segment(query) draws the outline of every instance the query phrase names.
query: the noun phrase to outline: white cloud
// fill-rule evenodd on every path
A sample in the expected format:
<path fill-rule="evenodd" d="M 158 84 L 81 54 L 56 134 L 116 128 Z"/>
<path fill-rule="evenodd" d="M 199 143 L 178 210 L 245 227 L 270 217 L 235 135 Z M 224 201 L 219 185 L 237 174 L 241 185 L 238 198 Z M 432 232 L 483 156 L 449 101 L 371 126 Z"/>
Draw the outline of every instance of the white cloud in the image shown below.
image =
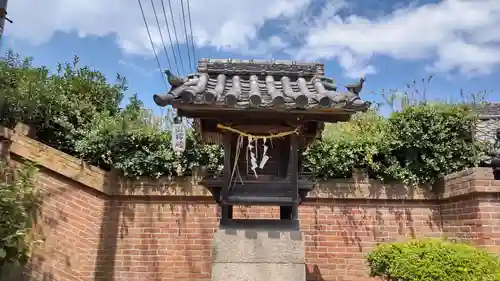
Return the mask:
<path fill-rule="evenodd" d="M 89 36 L 101 36 L 112 35 L 116 36 L 119 45 L 125 53 L 136 54 L 151 54 L 150 43 L 137 0 L 47 0 L 42 1 L 22 0 L 16 0 L 9 3 L 9 15 L 15 20 L 15 24 L 9 26 L 7 33 L 18 39 L 26 40 L 34 44 L 38 44 L 46 42 L 58 31 L 66 32 L 75 31 L 82 37 Z M 217 48 L 236 50 L 247 47 L 248 43 L 257 39 L 258 31 L 267 20 L 282 17 L 291 17 L 308 6 L 311 0 L 257 0 L 249 1 L 219 0 L 191 0 L 190 4 L 193 29 L 195 41 L 198 46 L 211 46 Z M 154 41 L 160 47 L 161 42 L 150 0 L 141 0 Z M 179 41 L 184 42 L 184 32 L 181 16 L 180 0 L 171 0 Z M 168 36 L 166 30 L 161 0 L 154 0 L 155 6 L 164 34 L 164 40 L 168 43 Z M 282 44 L 278 37 L 272 37 L 266 46 L 268 48 L 281 48 Z M 169 11 L 168 0 L 164 0 L 166 15 L 172 30 L 172 25 Z M 184 9 L 187 9 L 186 0 Z"/>
<path fill-rule="evenodd" d="M 491 73 L 500 63 L 500 0 L 444 0 L 436 4 L 398 6 L 389 11 L 372 19 L 355 13 L 364 6 L 353 7 L 352 1 L 342 0 L 328 0 L 326 6 L 319 10 L 319 14 L 311 15 L 311 5 L 319 5 L 320 1 L 312 0 L 190 0 L 195 41 L 198 46 L 209 46 L 219 49 L 229 50 L 246 55 L 269 57 L 276 51 L 285 49 L 291 57 L 307 60 L 334 59 L 345 69 L 346 75 L 352 77 L 377 73 L 372 58 L 381 55 L 400 60 L 430 60 L 428 71 L 457 72 L 466 75 L 479 75 Z M 22 39 L 35 44 L 46 42 L 58 31 L 67 32 L 73 31 L 82 36 L 114 36 L 125 54 L 151 55 L 151 48 L 137 0 L 46 0 L 42 1 L 16 0 L 9 2 L 9 14 L 16 22 L 7 26 L 6 33 L 17 39 Z M 154 41 L 159 48 L 161 42 L 150 0 L 142 0 Z M 285 19 L 285 28 L 273 28 L 276 32 L 265 39 L 259 38 L 259 31 L 267 21 L 275 19 Z M 184 40 L 183 27 L 181 20 L 179 0 L 172 0 L 180 42 Z M 161 24 L 164 26 L 161 0 L 154 0 Z M 164 0 L 168 18 L 168 0 Z M 166 30 L 163 36 L 168 43 Z"/>
<path fill-rule="evenodd" d="M 158 73 L 158 68 L 149 69 L 147 68 L 142 67 L 142 66 L 135 63 L 131 60 L 120 59 L 118 62 L 118 64 L 122 65 L 122 66 L 131 70 L 138 74 L 146 76 L 150 76 L 154 73 Z"/>
<path fill-rule="evenodd" d="M 304 42 L 297 55 L 301 59 L 329 59 L 336 58 L 346 70 L 348 75 L 354 76 L 362 72 L 374 72 L 375 68 L 370 63 L 370 58 L 379 55 L 389 56 L 395 59 L 404 60 L 430 59 L 434 62 L 429 66 L 428 70 L 445 72 L 456 71 L 466 75 L 487 74 L 500 64 L 500 0 L 446 0 L 436 4 L 429 4 L 398 9 L 389 14 L 373 19 L 352 15 L 345 17 L 339 16 L 339 6 L 331 6 L 322 13 L 310 28 L 306 32 Z"/>

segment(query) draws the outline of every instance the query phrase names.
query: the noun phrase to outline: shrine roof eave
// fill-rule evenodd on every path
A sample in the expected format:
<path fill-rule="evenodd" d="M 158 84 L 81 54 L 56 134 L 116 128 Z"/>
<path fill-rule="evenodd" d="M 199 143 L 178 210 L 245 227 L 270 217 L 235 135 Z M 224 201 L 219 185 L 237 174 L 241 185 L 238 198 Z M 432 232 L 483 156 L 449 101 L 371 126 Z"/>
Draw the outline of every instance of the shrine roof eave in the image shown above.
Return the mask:
<path fill-rule="evenodd" d="M 241 109 L 232 107 L 222 106 L 190 105 L 174 105 L 179 115 L 187 118 L 204 119 L 235 120 L 260 120 L 264 119 L 273 120 L 298 120 L 305 121 L 328 122 L 342 122 L 349 121 L 352 115 L 358 112 L 364 112 L 369 108 L 369 104 L 363 108 L 320 108 L 307 109 L 293 108 L 283 108 L 279 109 L 273 108 L 245 108 Z"/>
<path fill-rule="evenodd" d="M 222 114 L 237 112 L 247 114 L 260 114 L 273 112 L 280 115 L 313 115 L 322 116 L 343 115 L 348 116 L 360 111 L 365 111 L 372 105 L 368 102 L 363 100 L 358 96 L 363 84 L 357 85 L 358 89 L 354 91 L 338 92 L 334 80 L 324 76 L 323 65 L 316 63 L 301 63 L 293 61 L 264 61 L 201 59 L 198 66 L 198 72 L 183 78 L 176 77 L 170 71 L 166 71 L 168 80 L 172 88 L 166 93 L 153 96 L 154 100 L 158 106 L 165 106 L 170 105 L 192 116 L 218 112 Z"/>

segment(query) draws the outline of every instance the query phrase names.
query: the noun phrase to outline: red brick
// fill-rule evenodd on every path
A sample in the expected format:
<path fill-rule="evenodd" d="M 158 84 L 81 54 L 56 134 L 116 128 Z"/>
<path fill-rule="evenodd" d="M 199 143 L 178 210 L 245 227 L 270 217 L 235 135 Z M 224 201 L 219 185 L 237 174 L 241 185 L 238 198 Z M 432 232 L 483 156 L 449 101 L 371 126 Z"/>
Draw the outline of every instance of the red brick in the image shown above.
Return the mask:
<path fill-rule="evenodd" d="M 42 233 L 47 241 L 35 250 L 31 263 L 32 275 L 41 281 L 49 276 L 57 281 L 127 281 L 210 280 L 212 234 L 217 229 L 220 209 L 212 202 L 201 196 L 183 196 L 181 200 L 173 195 L 152 196 L 150 201 L 146 196 L 118 196 L 104 195 L 102 191 L 116 189 L 114 185 L 96 190 L 61 175 L 42 168 L 37 178 L 38 187 L 44 194 L 37 230 Z M 398 200 L 386 198 L 332 198 L 322 197 L 308 199 L 300 209 L 301 230 L 305 233 L 308 280 L 343 281 L 370 281 L 364 257 L 379 243 L 405 240 L 414 237 L 445 237 L 458 240 L 466 240 L 500 254 L 500 181 L 493 181 L 489 169 L 470 169 L 448 177 L 441 197 Z M 279 207 L 241 207 L 237 206 L 233 209 L 235 218 L 279 218 Z M 353 185 L 337 180 L 336 187 Z M 367 189 L 369 185 L 364 183 L 359 187 Z M 96 182 L 87 177 L 85 183 Z M 94 172 L 99 176 L 104 177 L 102 172 Z M 53 162 L 52 165 L 67 165 Z"/>

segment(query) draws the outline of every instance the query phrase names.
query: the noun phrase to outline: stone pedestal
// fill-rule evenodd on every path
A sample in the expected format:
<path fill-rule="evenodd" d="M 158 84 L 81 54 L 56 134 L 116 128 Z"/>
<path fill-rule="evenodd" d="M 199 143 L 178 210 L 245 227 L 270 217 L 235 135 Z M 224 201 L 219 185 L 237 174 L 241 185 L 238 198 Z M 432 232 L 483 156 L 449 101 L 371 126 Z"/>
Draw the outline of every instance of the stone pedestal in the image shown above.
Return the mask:
<path fill-rule="evenodd" d="M 255 226 L 249 227 L 240 226 L 231 228 L 225 227 L 221 228 L 214 234 L 213 249 L 212 281 L 302 281 L 306 280 L 305 266 L 305 250 L 303 234 L 299 231 L 287 229 L 281 229 L 274 227 L 267 229 L 264 225 L 261 227 Z"/>

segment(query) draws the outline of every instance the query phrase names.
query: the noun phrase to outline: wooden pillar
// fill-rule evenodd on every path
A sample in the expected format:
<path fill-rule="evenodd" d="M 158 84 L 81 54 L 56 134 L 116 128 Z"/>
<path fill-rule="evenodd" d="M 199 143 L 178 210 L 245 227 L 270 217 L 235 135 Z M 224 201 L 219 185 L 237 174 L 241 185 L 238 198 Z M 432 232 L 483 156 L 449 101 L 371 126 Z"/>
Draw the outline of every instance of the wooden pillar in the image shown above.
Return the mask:
<path fill-rule="evenodd" d="M 232 133 L 226 132 L 224 135 L 224 174 L 225 184 L 222 189 L 222 202 L 221 206 L 222 210 L 222 214 L 221 219 L 232 219 L 233 215 L 233 210 L 232 205 L 228 205 L 229 192 L 231 177 L 231 170 L 232 164 L 231 166 L 232 146 L 232 142 L 233 138 Z"/>
<path fill-rule="evenodd" d="M 290 155 L 291 169 L 290 176 L 292 192 L 292 201 L 293 203 L 291 211 L 291 220 L 298 220 L 299 191 L 298 186 L 298 170 L 299 148 L 299 143 L 297 134 L 291 134 L 291 148 Z"/>
<path fill-rule="evenodd" d="M 290 206 L 280 206 L 280 220 L 288 220 L 292 219 L 292 207 Z"/>
<path fill-rule="evenodd" d="M 285 220 L 297 220 L 298 218 L 299 192 L 298 185 L 298 162 L 299 158 L 298 141 L 298 135 L 290 135 L 290 145 L 287 150 L 288 154 L 288 162 L 287 177 L 290 181 L 290 192 L 292 199 L 292 205 L 288 206 L 280 206 L 280 219 Z"/>

